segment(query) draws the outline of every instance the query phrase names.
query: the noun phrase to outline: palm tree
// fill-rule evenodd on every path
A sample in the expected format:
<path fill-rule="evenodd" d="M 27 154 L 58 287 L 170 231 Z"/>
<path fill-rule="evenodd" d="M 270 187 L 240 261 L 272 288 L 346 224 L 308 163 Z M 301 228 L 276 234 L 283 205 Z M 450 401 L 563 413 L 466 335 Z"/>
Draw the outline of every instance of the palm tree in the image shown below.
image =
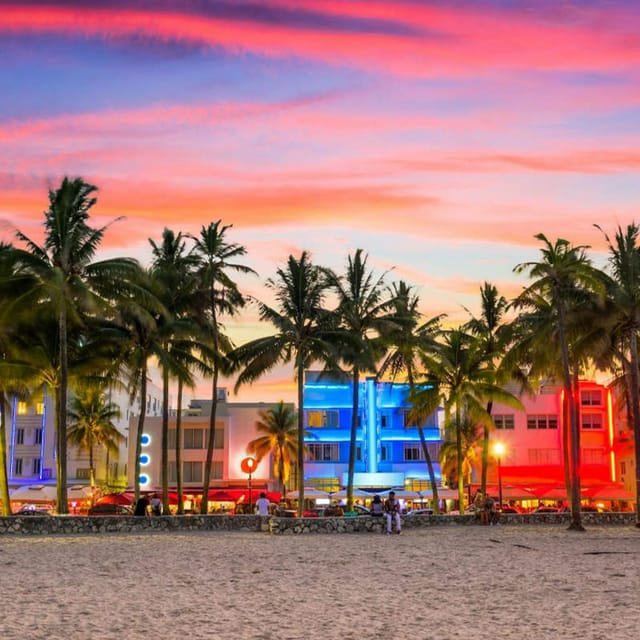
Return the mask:
<path fill-rule="evenodd" d="M 392 307 L 392 299 L 385 295 L 384 274 L 377 278 L 367 267 L 368 256 L 363 254 L 362 249 L 357 249 L 353 256 L 348 256 L 347 268 L 343 278 L 330 273 L 329 280 L 338 297 L 338 306 L 336 310 L 339 327 L 343 333 L 344 344 L 341 349 L 341 358 L 351 370 L 352 396 L 352 406 L 348 468 L 347 497 L 347 511 L 353 511 L 353 483 L 355 467 L 356 442 L 359 414 L 359 389 L 361 373 L 375 370 L 376 363 L 384 349 L 381 337 L 394 326 L 388 312 Z"/>
<path fill-rule="evenodd" d="M 247 444 L 247 452 L 255 454 L 258 464 L 267 456 L 272 455 L 274 468 L 274 475 L 279 480 L 282 496 L 286 496 L 286 487 L 290 474 L 291 467 L 297 458 L 298 452 L 297 427 L 297 417 L 295 411 L 281 400 L 276 406 L 259 413 L 259 419 L 256 423 L 256 429 L 261 435 Z"/>
<path fill-rule="evenodd" d="M 420 353 L 428 352 L 433 348 L 443 315 L 436 316 L 420 324 L 421 315 L 418 309 L 419 299 L 405 282 L 401 281 L 392 285 L 391 297 L 393 301 L 394 309 L 395 328 L 386 333 L 385 339 L 389 348 L 379 368 L 379 377 L 389 375 L 394 380 L 401 375 L 405 376 L 409 386 L 409 398 L 416 393 L 416 380 L 419 374 Z M 423 422 L 429 415 L 420 415 L 412 409 L 411 416 L 417 426 L 431 486 L 435 514 L 439 511 L 438 489 L 433 464 L 424 433 Z"/>
<path fill-rule="evenodd" d="M 16 277 L 26 276 L 34 282 L 33 286 L 15 299 L 12 308 L 33 308 L 40 303 L 57 319 L 59 371 L 59 383 L 55 390 L 56 420 L 56 440 L 57 504 L 59 513 L 67 513 L 67 400 L 69 380 L 69 353 L 68 336 L 71 325 L 82 325 L 85 313 L 95 314 L 105 302 L 105 297 L 116 293 L 120 278 L 138 267 L 134 260 L 124 258 L 91 262 L 108 227 L 94 228 L 88 224 L 90 210 L 96 203 L 96 187 L 78 178 L 71 180 L 65 177 L 58 189 L 49 191 L 49 207 L 45 214 L 45 238 L 42 247 L 19 231 L 15 232 L 18 240 L 26 245 L 27 250 L 15 249 L 14 257 L 17 268 Z"/>
<path fill-rule="evenodd" d="M 196 280 L 192 271 L 197 263 L 195 256 L 187 251 L 183 235 L 164 228 L 162 242 L 158 244 L 149 239 L 152 249 L 153 260 L 150 272 L 152 277 L 158 286 L 158 295 L 168 313 L 159 317 L 159 328 L 163 337 L 161 368 L 163 389 L 161 465 L 162 473 L 163 513 L 169 513 L 168 480 L 169 386 L 171 378 L 177 378 L 179 382 L 179 391 L 182 395 L 183 385 L 194 386 L 193 368 L 201 364 L 195 355 L 199 343 L 194 339 L 200 332 L 196 322 L 189 317 L 196 304 Z M 182 484 L 180 446 L 180 430 L 176 427 L 176 468 L 178 488 L 178 512 L 182 513 Z"/>
<path fill-rule="evenodd" d="M 445 420 L 455 428 L 456 444 L 456 469 L 463 470 L 464 462 L 463 434 L 461 428 L 467 420 L 476 425 L 491 425 L 491 416 L 487 413 L 486 404 L 488 400 L 498 401 L 507 405 L 522 408 L 521 401 L 494 383 L 493 371 L 487 367 L 481 345 L 473 337 L 458 327 L 445 332 L 430 353 L 422 353 L 423 364 L 427 373 L 425 379 L 426 384 L 415 392 L 412 398 L 413 404 L 422 415 L 429 415 L 443 402 L 445 411 Z M 458 472 L 458 488 L 460 508 L 464 509 L 464 475 Z"/>
<path fill-rule="evenodd" d="M 569 343 L 567 336 L 568 318 L 571 303 L 575 298 L 576 288 L 582 288 L 588 291 L 603 291 L 602 280 L 592 266 L 585 251 L 589 247 L 581 246 L 572 246 L 567 240 L 557 239 L 553 244 L 541 233 L 534 237 L 543 242 L 542 261 L 522 263 L 513 268 L 516 274 L 528 272 L 528 277 L 535 280 L 520 295 L 518 299 L 525 302 L 529 299 L 538 295 L 549 300 L 555 311 L 556 326 L 561 357 L 564 398 L 566 405 L 565 414 L 568 418 L 570 428 L 571 504 L 572 520 L 569 529 L 583 531 L 580 508 L 579 437 L 578 410 L 573 392 L 570 366 Z"/>
<path fill-rule="evenodd" d="M 303 395 L 304 373 L 314 361 L 329 363 L 331 369 L 337 369 L 337 357 L 331 340 L 335 323 L 334 316 L 323 307 L 329 284 L 327 271 L 311 263 L 308 253 L 304 251 L 298 259 L 291 255 L 285 268 L 278 268 L 276 278 L 267 280 L 266 286 L 275 293 L 278 309 L 258 301 L 260 319 L 272 324 L 277 332 L 273 335 L 256 339 L 239 347 L 229 356 L 241 369 L 235 385 L 236 392 L 241 385 L 252 382 L 278 365 L 293 362 L 297 389 L 298 409 L 297 450 L 298 516 L 302 517 L 304 498 L 304 401 Z"/>
<path fill-rule="evenodd" d="M 504 381 L 504 376 L 500 376 L 501 370 L 500 366 L 502 358 L 511 339 L 510 325 L 503 322 L 504 315 L 508 307 L 508 303 L 505 297 L 499 295 L 496 287 L 486 281 L 480 289 L 481 297 L 481 313 L 479 317 L 472 317 L 466 324 L 466 328 L 471 334 L 476 336 L 482 345 L 488 368 L 494 371 L 496 383 Z M 489 452 L 489 445 L 491 428 L 485 424 L 483 428 L 481 465 L 481 491 L 483 496 L 487 495 L 486 489 Z M 487 413 L 491 416 L 493 401 L 489 399 L 486 407 Z"/>
<path fill-rule="evenodd" d="M 613 241 L 603 232 L 608 244 L 609 252 L 609 264 L 613 281 L 609 296 L 613 305 L 614 331 L 620 334 L 625 346 L 620 350 L 626 370 L 629 374 L 629 384 L 630 412 L 633 426 L 636 461 L 640 460 L 640 383 L 638 351 L 638 331 L 640 327 L 640 252 L 639 239 L 640 229 L 634 221 L 624 229 L 618 226 Z M 635 468 L 636 492 L 636 526 L 640 528 L 640 464 L 636 463 Z M 627 357 L 623 357 L 626 351 Z"/>
<path fill-rule="evenodd" d="M 476 461 L 478 440 L 483 436 L 478 424 L 467 415 L 464 415 L 461 423 L 457 424 L 451 420 L 445 424 L 445 434 L 440 452 L 441 456 L 442 473 L 444 477 L 455 480 L 457 484 L 461 476 L 464 483 L 470 484 L 474 465 Z M 459 438 L 462 454 L 460 458 L 458 447 Z M 460 513 L 464 512 L 464 506 L 461 502 Z"/>
<path fill-rule="evenodd" d="M 77 389 L 75 395 L 71 401 L 68 413 L 70 420 L 68 431 L 68 441 L 79 448 L 87 451 L 89 455 L 90 477 L 90 484 L 92 491 L 95 486 L 95 475 L 94 452 L 96 446 L 103 447 L 111 454 L 117 455 L 119 450 L 118 444 L 126 439 L 118 430 L 113 421 L 120 418 L 120 407 L 108 400 L 103 389 L 92 385 Z"/>
<path fill-rule="evenodd" d="M 229 276 L 229 272 L 244 274 L 255 274 L 254 269 L 234 261 L 246 254 L 246 248 L 240 244 L 227 242 L 226 235 L 232 225 L 222 226 L 222 220 L 201 228 L 199 237 L 194 237 L 194 255 L 197 259 L 196 272 L 203 303 L 200 317 L 205 321 L 210 336 L 212 359 L 212 403 L 209 426 L 209 433 L 203 483 L 203 499 L 201 505 L 201 514 L 208 513 L 208 496 L 213 459 L 218 397 L 218 382 L 220 373 L 225 371 L 224 353 L 231 347 L 229 340 L 221 331 L 220 315 L 234 316 L 244 305 L 245 301 L 234 280 Z"/>

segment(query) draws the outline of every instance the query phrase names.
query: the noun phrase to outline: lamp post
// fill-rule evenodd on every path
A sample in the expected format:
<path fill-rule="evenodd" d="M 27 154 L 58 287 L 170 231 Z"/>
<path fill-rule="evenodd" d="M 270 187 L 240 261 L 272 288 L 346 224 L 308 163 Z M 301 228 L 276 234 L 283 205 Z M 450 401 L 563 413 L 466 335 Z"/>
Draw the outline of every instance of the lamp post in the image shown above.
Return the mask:
<path fill-rule="evenodd" d="M 505 449 L 504 445 L 499 442 L 494 444 L 494 452 L 497 457 L 498 484 L 499 496 L 499 500 L 500 510 L 502 510 L 502 484 L 501 461 L 501 457 L 504 453 Z"/>
<path fill-rule="evenodd" d="M 252 513 L 252 489 L 251 480 L 252 474 L 256 469 L 258 464 L 256 459 L 249 456 L 242 459 L 241 464 L 241 468 L 244 472 L 248 474 L 248 481 L 249 503 L 249 512 Z"/>

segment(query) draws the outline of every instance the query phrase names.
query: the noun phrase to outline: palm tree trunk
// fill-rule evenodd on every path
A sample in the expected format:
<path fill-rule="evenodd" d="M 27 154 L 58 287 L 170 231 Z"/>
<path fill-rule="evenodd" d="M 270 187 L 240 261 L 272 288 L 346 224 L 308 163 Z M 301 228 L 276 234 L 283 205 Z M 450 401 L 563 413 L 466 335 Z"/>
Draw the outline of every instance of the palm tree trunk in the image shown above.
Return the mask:
<path fill-rule="evenodd" d="M 462 439 L 461 410 L 460 409 L 459 402 L 456 402 L 456 449 L 457 463 L 458 485 L 459 507 L 459 513 L 464 513 L 464 485 L 463 462 Z"/>
<path fill-rule="evenodd" d="M 580 500 L 579 442 L 579 428 L 575 400 L 570 372 L 569 354 L 565 330 L 564 310 L 559 293 L 556 297 L 558 301 L 557 307 L 558 313 L 558 328 L 562 359 L 564 391 L 567 402 L 570 421 L 570 436 L 569 440 L 570 450 L 571 492 L 570 491 L 571 519 L 570 530 L 585 531 L 581 521 Z"/>
<path fill-rule="evenodd" d="M 178 386 L 177 410 L 176 421 L 176 442 L 175 446 L 176 466 L 176 478 L 178 499 L 177 512 L 179 515 L 184 514 L 184 505 L 183 484 L 182 471 L 181 466 L 182 462 L 181 458 L 182 452 L 181 442 L 182 434 L 182 410 L 183 392 L 184 384 L 182 379 L 178 379 Z"/>
<path fill-rule="evenodd" d="M 297 439 L 298 449 L 297 453 L 298 493 L 298 517 L 302 517 L 304 509 L 304 408 L 304 396 L 303 392 L 304 382 L 304 369 L 302 359 L 298 354 L 296 368 L 298 404 L 298 428 Z"/>
<path fill-rule="evenodd" d="M 489 455 L 490 434 L 490 430 L 488 426 L 484 424 L 483 431 L 482 451 L 481 470 L 481 485 L 480 489 L 483 496 L 487 496 L 487 478 Z M 492 413 L 493 401 L 487 401 L 487 413 L 490 417 Z"/>
<path fill-rule="evenodd" d="M 57 408 L 56 441 L 57 449 L 56 454 L 57 488 L 57 514 L 68 514 L 67 487 L 67 402 L 68 380 L 68 356 L 67 323 L 66 309 L 63 308 L 59 313 L 60 369 L 59 385 L 57 389 Z"/>
<path fill-rule="evenodd" d="M 7 516 L 11 515 L 10 499 L 8 481 L 8 474 L 6 448 L 6 429 L 7 407 L 7 399 L 4 391 L 0 391 L 0 498 L 2 502 L 2 515 Z"/>
<path fill-rule="evenodd" d="M 208 512 L 208 497 L 210 482 L 212 466 L 216 427 L 217 403 L 218 377 L 218 369 L 215 365 L 212 378 L 212 402 L 209 426 L 209 434 L 207 446 L 207 452 L 203 482 L 203 488 L 201 506 L 201 514 L 206 515 Z"/>
<path fill-rule="evenodd" d="M 136 450 L 134 464 L 134 504 L 136 504 L 140 496 L 140 461 L 142 450 L 142 438 L 146 413 L 147 379 L 147 368 L 146 361 L 141 370 L 140 393 L 140 414 L 138 420 L 136 436 Z"/>
<path fill-rule="evenodd" d="M 358 422 L 359 394 L 359 368 L 354 365 L 352 375 L 352 410 L 350 434 L 350 442 L 348 464 L 347 502 L 347 511 L 353 512 L 353 495 L 354 481 L 355 463 L 356 441 Z"/>
<path fill-rule="evenodd" d="M 162 395 L 163 393 L 162 421 L 161 456 L 161 477 L 162 491 L 163 513 L 169 515 L 168 484 L 168 439 L 169 417 L 169 374 L 168 369 L 165 365 L 162 372 L 163 384 Z"/>
<path fill-rule="evenodd" d="M 636 461 L 635 468 L 636 494 L 636 527 L 640 527 L 640 464 L 637 462 L 640 461 L 640 403 L 639 372 L 637 334 L 636 329 L 634 326 L 630 332 L 630 354 L 631 364 L 630 368 L 631 380 L 632 409 L 634 440 L 635 457 Z"/>

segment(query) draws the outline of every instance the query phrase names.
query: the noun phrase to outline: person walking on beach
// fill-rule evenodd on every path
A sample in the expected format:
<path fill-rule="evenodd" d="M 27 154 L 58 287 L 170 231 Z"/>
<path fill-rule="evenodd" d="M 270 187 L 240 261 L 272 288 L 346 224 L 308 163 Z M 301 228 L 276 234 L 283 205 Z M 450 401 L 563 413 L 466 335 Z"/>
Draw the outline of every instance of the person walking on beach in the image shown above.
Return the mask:
<path fill-rule="evenodd" d="M 265 516 L 269 515 L 269 509 L 270 503 L 264 492 L 260 492 L 260 496 L 256 502 L 256 507 L 258 515 Z"/>
<path fill-rule="evenodd" d="M 396 533 L 400 535 L 401 531 L 400 504 L 396 499 L 394 491 L 390 491 L 387 499 L 384 504 L 384 510 L 387 520 L 387 534 L 391 535 L 394 521 L 396 526 Z"/>

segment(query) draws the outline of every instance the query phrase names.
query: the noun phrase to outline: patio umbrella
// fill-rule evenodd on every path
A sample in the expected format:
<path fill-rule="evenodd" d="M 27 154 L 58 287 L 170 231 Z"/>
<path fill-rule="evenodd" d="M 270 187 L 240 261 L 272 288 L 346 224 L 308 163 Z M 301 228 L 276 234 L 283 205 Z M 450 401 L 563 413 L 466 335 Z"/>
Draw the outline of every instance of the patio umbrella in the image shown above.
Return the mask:
<path fill-rule="evenodd" d="M 372 499 L 374 494 L 360 489 L 354 488 L 353 491 L 353 497 L 355 498 Z M 331 498 L 337 498 L 341 499 L 347 497 L 347 489 L 341 489 L 340 491 L 334 492 L 330 494 Z"/>
<path fill-rule="evenodd" d="M 104 504 L 114 504 L 128 506 L 132 505 L 133 501 L 134 495 L 133 493 L 125 492 L 120 493 L 115 493 L 107 494 L 101 497 L 97 500 L 95 504 L 99 505 Z"/>
<path fill-rule="evenodd" d="M 324 499 L 322 498 L 328 499 L 331 495 L 327 492 L 312 488 L 304 488 L 304 498 L 307 499 Z M 298 499 L 299 493 L 296 489 L 296 491 L 287 492 L 286 497 L 292 499 Z"/>
<path fill-rule="evenodd" d="M 609 484 L 599 486 L 584 488 L 582 492 L 583 497 L 587 497 L 593 500 L 626 500 L 635 501 L 636 497 L 621 484 Z"/>
<path fill-rule="evenodd" d="M 543 487 L 535 491 L 535 495 L 540 499 L 558 500 L 562 500 L 567 499 L 567 492 L 565 487 L 559 486 L 554 487 Z"/>
<path fill-rule="evenodd" d="M 223 490 L 210 490 L 208 496 L 208 501 L 219 502 L 231 502 L 236 503 L 235 497 Z"/>
<path fill-rule="evenodd" d="M 502 495 L 503 499 L 523 500 L 534 499 L 538 497 L 533 491 L 525 487 L 517 485 L 503 485 L 502 490 Z M 498 496 L 500 491 L 499 486 L 495 485 L 487 486 L 487 493 L 492 496 Z"/>
<path fill-rule="evenodd" d="M 45 485 L 34 485 L 26 486 L 26 485 L 17 488 L 10 493 L 10 501 L 16 501 L 34 503 L 51 503 L 56 501 L 57 490 L 55 486 Z"/>

